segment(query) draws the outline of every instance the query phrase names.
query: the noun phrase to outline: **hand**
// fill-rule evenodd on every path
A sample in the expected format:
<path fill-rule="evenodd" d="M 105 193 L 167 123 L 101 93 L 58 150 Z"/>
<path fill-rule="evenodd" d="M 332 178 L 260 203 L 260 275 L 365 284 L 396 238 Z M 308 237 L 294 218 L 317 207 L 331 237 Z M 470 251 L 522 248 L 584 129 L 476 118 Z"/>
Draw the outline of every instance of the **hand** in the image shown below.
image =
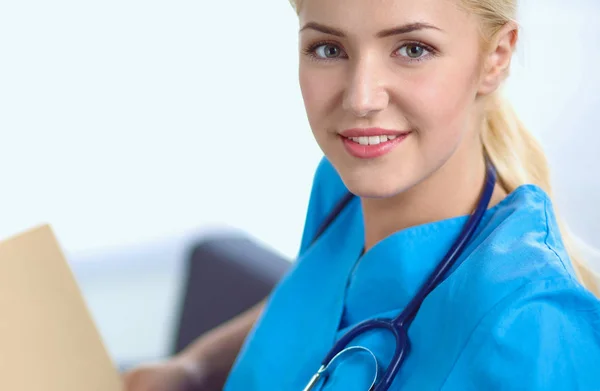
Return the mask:
<path fill-rule="evenodd" d="M 172 359 L 164 362 L 149 365 L 145 365 L 128 372 L 124 375 L 125 391 L 211 391 L 220 389 L 211 387 L 208 377 L 203 375 L 202 365 L 194 365 L 187 361 L 180 359 Z"/>

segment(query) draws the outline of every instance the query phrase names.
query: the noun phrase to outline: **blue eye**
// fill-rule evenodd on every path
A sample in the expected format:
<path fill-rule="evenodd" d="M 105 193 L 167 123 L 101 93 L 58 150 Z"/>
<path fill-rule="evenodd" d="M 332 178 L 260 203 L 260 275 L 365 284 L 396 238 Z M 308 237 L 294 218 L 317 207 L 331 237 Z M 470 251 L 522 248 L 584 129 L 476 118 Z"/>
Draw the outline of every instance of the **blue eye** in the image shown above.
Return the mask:
<path fill-rule="evenodd" d="M 320 58 L 327 58 L 325 59 L 337 58 L 341 56 L 342 50 L 338 46 L 331 44 L 323 44 L 316 46 L 313 50 L 316 56 Z"/>
<path fill-rule="evenodd" d="M 425 55 L 430 53 L 430 50 L 423 45 L 414 43 L 410 43 L 412 44 L 407 44 L 398 49 L 398 52 L 401 56 L 410 58 L 411 59 L 419 59 Z"/>

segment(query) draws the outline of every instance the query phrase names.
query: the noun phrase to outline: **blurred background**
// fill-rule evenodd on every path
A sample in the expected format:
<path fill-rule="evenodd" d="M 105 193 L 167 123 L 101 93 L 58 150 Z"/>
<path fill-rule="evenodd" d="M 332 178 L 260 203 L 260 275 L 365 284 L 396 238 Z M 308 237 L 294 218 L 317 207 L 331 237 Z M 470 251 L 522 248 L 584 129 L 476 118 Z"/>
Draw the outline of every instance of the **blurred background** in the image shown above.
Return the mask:
<path fill-rule="evenodd" d="M 112 357 L 120 364 L 156 359 L 169 355 L 178 325 L 189 249 L 209 232 L 241 232 L 291 261 L 299 245 L 313 172 L 321 156 L 307 124 L 297 81 L 297 18 L 286 0 L 255 1 L 231 0 L 226 2 L 110 0 L 85 2 L 69 0 L 24 0 L 0 2 L 0 239 L 42 223 L 52 223 Z M 524 121 L 544 145 L 553 171 L 556 205 L 572 231 L 580 238 L 590 259 L 600 265 L 600 209 L 596 203 L 600 196 L 600 72 L 600 23 L 600 3 L 596 0 L 522 0 L 520 9 L 521 41 L 506 92 Z"/>

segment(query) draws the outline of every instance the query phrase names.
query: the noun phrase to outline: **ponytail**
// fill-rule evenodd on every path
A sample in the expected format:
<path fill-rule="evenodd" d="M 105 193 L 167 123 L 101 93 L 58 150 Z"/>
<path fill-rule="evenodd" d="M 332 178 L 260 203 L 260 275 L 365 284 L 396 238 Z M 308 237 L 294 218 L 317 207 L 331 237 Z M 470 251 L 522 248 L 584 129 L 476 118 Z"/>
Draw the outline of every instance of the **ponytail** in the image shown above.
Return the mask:
<path fill-rule="evenodd" d="M 521 185 L 530 183 L 538 186 L 551 197 L 552 193 L 549 169 L 545 155 L 540 145 L 520 121 L 510 105 L 496 93 L 489 100 L 484 124 L 481 137 L 485 151 L 497 170 L 499 182 L 507 192 L 511 192 Z M 562 238 L 567 252 L 571 260 L 577 277 L 584 286 L 598 297 L 600 297 L 600 277 L 592 270 L 577 252 L 568 232 L 558 218 Z"/>

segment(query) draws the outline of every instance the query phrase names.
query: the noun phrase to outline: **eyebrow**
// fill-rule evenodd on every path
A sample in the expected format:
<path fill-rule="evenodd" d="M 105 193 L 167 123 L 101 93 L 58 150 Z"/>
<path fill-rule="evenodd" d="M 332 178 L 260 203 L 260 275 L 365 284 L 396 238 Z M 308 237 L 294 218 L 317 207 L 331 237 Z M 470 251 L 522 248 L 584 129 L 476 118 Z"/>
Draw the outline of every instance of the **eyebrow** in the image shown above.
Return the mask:
<path fill-rule="evenodd" d="M 431 29 L 441 31 L 443 31 L 437 27 L 426 23 L 416 22 L 398 26 L 393 28 L 383 30 L 374 35 L 378 38 L 384 38 L 392 36 L 404 34 L 415 31 L 427 29 Z M 327 34 L 345 38 L 346 34 L 342 30 L 338 29 L 314 22 L 307 22 L 300 30 L 300 32 L 310 29 Z"/>

